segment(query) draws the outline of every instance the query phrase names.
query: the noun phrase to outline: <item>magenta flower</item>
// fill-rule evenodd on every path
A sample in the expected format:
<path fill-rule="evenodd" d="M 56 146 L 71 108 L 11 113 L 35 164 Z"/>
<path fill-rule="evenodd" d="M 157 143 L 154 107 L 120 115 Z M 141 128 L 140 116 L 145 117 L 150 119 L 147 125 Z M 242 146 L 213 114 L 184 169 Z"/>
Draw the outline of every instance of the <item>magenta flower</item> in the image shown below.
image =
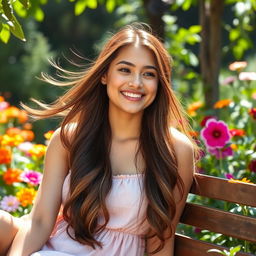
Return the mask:
<path fill-rule="evenodd" d="M 20 176 L 22 181 L 30 184 L 31 185 L 35 186 L 40 184 L 42 179 L 42 174 L 38 172 L 31 170 L 27 170 L 29 171 L 24 171 Z"/>
<path fill-rule="evenodd" d="M 20 204 L 20 203 L 16 197 L 14 196 L 4 196 L 0 203 L 0 208 L 8 212 L 12 212 L 16 211 Z"/>
<path fill-rule="evenodd" d="M 225 176 L 227 179 L 235 179 L 233 175 L 234 174 L 226 173 Z"/>
<path fill-rule="evenodd" d="M 210 119 L 208 120 L 207 121 L 205 127 L 201 130 L 200 135 L 207 147 L 212 148 L 221 148 L 225 146 L 230 140 L 231 136 L 227 125 L 224 121 L 218 121 L 214 119 Z"/>
<path fill-rule="evenodd" d="M 222 159 L 225 158 L 229 156 L 233 156 L 233 151 L 231 147 L 228 147 L 224 148 L 220 148 L 222 149 L 216 148 L 208 148 L 209 153 L 213 155 L 216 155 L 214 156 L 218 159 Z"/>

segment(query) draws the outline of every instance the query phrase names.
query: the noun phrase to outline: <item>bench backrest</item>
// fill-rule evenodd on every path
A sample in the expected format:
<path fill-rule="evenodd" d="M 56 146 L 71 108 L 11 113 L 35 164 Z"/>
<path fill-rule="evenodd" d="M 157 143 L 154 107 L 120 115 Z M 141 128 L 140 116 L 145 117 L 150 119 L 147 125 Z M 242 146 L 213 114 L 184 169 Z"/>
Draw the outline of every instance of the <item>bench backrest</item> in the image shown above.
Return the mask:
<path fill-rule="evenodd" d="M 220 233 L 228 236 L 256 243 L 256 218 L 236 214 L 218 209 L 208 207 L 187 202 L 182 216 L 180 222 L 189 225 L 202 229 L 211 231 L 216 233 Z M 200 174 L 196 174 L 194 182 L 191 191 L 194 194 L 206 197 L 249 206 L 256 207 L 256 185 L 247 183 L 232 183 L 225 179 Z M 176 234 L 175 245 L 175 256 L 202 256 L 213 255 L 207 252 L 207 251 L 214 248 L 219 249 L 227 249 L 227 248 L 187 237 L 182 235 Z M 252 255 L 252 254 L 239 252 L 235 255 L 239 256 Z"/>

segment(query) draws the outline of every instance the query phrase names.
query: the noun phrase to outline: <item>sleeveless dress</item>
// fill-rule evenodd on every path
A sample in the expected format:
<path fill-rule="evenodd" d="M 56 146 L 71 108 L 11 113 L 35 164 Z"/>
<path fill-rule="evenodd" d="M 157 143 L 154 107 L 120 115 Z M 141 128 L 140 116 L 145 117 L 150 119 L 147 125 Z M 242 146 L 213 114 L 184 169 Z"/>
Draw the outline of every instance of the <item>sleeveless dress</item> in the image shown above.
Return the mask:
<path fill-rule="evenodd" d="M 146 233 L 148 226 L 145 216 L 146 214 L 147 201 L 144 189 L 143 182 L 144 174 L 132 174 L 130 175 L 117 175 L 112 177 L 112 187 L 106 198 L 106 204 L 110 217 L 107 225 L 103 232 L 95 237 L 98 241 L 102 242 L 102 248 L 96 246 L 95 250 L 89 246 L 80 244 L 69 237 L 66 231 L 67 224 L 60 215 L 57 221 L 54 230 L 50 238 L 40 251 L 31 254 L 31 256 L 143 256 L 145 251 L 145 242 L 142 236 Z M 67 198 L 69 189 L 70 172 L 65 179 L 63 186 L 62 197 L 62 203 Z M 103 216 L 99 216 L 99 223 L 103 223 Z"/>

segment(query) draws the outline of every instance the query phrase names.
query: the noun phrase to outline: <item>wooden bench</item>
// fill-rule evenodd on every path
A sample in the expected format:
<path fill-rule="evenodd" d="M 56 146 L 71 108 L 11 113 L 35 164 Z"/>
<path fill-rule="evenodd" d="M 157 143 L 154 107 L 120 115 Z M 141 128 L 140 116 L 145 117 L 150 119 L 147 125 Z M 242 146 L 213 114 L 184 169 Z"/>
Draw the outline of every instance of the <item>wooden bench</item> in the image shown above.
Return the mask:
<path fill-rule="evenodd" d="M 228 236 L 256 243 L 256 218 L 236 214 L 218 209 L 212 208 L 191 203 L 187 203 L 180 221 L 182 223 L 202 229 L 211 231 L 216 233 L 220 233 Z M 200 174 L 196 174 L 194 182 L 191 191 L 191 193 L 209 198 L 216 199 L 248 206 L 256 207 L 256 185 L 247 183 L 231 183 L 225 179 Z M 202 256 L 219 255 L 215 253 L 206 253 L 210 249 L 225 249 L 229 251 L 229 248 L 227 248 L 198 240 L 178 234 L 176 234 L 175 243 L 175 256 Z M 239 256 L 254 255 L 247 253 L 240 252 L 235 255 Z"/>

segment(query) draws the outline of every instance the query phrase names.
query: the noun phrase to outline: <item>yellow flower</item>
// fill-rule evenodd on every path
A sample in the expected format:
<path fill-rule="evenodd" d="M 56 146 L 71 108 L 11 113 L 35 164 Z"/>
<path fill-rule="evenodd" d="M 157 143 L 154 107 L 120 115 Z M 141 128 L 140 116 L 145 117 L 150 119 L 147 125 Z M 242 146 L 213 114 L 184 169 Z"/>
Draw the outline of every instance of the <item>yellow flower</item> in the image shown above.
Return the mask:
<path fill-rule="evenodd" d="M 215 103 L 214 106 L 215 109 L 219 109 L 227 106 L 233 101 L 229 99 L 222 99 L 224 100 L 220 100 Z"/>
<path fill-rule="evenodd" d="M 52 136 L 54 132 L 55 131 L 51 130 L 46 133 L 44 133 L 44 138 L 45 136 L 46 140 L 50 140 L 50 139 Z"/>
<path fill-rule="evenodd" d="M 230 146 L 233 150 L 237 150 L 238 148 L 239 147 L 235 144 L 231 144 Z"/>
<path fill-rule="evenodd" d="M 47 148 L 45 145 L 41 144 L 35 144 L 29 151 L 29 152 L 31 155 L 36 157 L 39 158 L 44 156 L 46 152 L 46 148 Z"/>
<path fill-rule="evenodd" d="M 239 72 L 244 69 L 247 65 L 247 62 L 245 61 L 236 61 L 238 62 L 234 62 L 229 65 L 229 69 L 232 71 L 236 71 Z"/>
<path fill-rule="evenodd" d="M 244 183 L 255 184 L 253 183 L 248 179 L 246 177 L 240 180 L 232 179 L 232 178 L 227 182 L 234 183 Z"/>
<path fill-rule="evenodd" d="M 36 194 L 36 190 L 33 188 L 21 188 L 16 194 L 16 196 L 20 202 L 23 207 L 27 207 L 28 205 L 32 204 L 35 198 Z"/>
<path fill-rule="evenodd" d="M 188 105 L 187 111 L 190 116 L 195 116 L 196 114 L 196 110 L 197 110 L 203 106 L 203 103 L 199 101 L 195 102 L 194 102 Z"/>
<path fill-rule="evenodd" d="M 9 146 L 13 147 L 18 145 L 23 142 L 24 142 L 24 138 L 20 135 L 18 134 L 10 136 L 6 134 L 2 136 L 1 142 L 2 146 Z"/>

